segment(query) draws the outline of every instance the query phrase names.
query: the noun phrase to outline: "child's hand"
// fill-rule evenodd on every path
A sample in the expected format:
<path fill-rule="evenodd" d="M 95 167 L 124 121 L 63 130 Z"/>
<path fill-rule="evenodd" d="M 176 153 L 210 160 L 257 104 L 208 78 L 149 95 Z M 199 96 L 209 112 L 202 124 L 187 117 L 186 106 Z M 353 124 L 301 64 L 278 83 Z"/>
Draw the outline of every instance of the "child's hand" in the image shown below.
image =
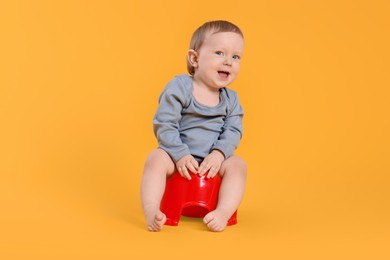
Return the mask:
<path fill-rule="evenodd" d="M 202 176 L 208 171 L 207 178 L 212 178 L 217 174 L 220 169 L 221 165 L 224 160 L 224 156 L 221 152 L 217 150 L 213 150 L 209 155 L 205 157 L 205 158 L 201 164 L 198 171 L 199 175 Z"/>
<path fill-rule="evenodd" d="M 188 170 L 196 174 L 199 166 L 198 163 L 192 155 L 187 155 L 183 157 L 176 163 L 176 167 L 181 176 L 189 180 L 191 180 L 191 177 L 189 172 L 188 171 Z"/>

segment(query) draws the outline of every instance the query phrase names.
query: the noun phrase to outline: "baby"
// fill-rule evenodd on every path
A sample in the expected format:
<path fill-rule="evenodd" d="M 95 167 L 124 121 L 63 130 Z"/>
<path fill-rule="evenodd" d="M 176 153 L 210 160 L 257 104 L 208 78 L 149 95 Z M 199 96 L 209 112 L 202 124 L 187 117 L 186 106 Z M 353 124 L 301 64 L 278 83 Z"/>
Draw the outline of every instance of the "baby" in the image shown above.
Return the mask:
<path fill-rule="evenodd" d="M 154 132 L 158 141 L 158 148 L 150 153 L 146 160 L 143 173 L 141 187 L 141 199 L 148 231 L 160 231 L 166 221 L 166 216 L 160 209 L 160 204 L 165 188 L 167 178 L 177 171 L 184 178 L 190 180 L 192 174 L 206 175 L 208 179 L 212 178 L 217 174 L 221 175 L 222 180 L 216 209 L 204 215 L 203 221 L 211 231 L 222 231 L 226 228 L 228 220 L 238 208 L 244 195 L 246 176 L 246 164 L 244 160 L 234 154 L 242 136 L 243 129 L 242 125 L 243 111 L 236 92 L 227 88 L 236 78 L 240 69 L 240 62 L 244 48 L 244 39 L 241 30 L 235 25 L 227 21 L 211 21 L 202 25 L 193 33 L 187 57 L 187 68 L 190 75 L 185 74 L 174 77 L 167 85 L 161 94 L 159 100 L 159 104 L 153 120 Z"/>

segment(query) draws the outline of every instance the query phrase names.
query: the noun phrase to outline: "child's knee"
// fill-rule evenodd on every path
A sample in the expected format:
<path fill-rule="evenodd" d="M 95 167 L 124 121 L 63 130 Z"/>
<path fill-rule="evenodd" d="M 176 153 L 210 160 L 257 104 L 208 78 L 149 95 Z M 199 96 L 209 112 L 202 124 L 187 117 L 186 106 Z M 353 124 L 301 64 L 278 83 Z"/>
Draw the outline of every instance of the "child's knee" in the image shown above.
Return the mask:
<path fill-rule="evenodd" d="M 234 163 L 237 167 L 241 169 L 246 173 L 247 169 L 247 165 L 244 159 L 240 158 L 242 157 L 235 156 L 236 161 Z"/>
<path fill-rule="evenodd" d="M 155 149 L 157 150 L 152 151 L 147 157 L 145 161 L 145 168 L 157 167 L 166 168 L 168 172 L 168 170 L 174 169 L 174 164 L 171 158 L 170 157 L 164 150 L 160 149 Z"/>
<path fill-rule="evenodd" d="M 247 165 L 245 161 L 245 160 L 240 157 L 236 156 L 232 156 L 227 159 L 226 159 L 222 165 L 221 170 L 221 175 L 222 175 L 227 171 L 231 171 L 241 175 L 246 176 L 247 172 Z"/>

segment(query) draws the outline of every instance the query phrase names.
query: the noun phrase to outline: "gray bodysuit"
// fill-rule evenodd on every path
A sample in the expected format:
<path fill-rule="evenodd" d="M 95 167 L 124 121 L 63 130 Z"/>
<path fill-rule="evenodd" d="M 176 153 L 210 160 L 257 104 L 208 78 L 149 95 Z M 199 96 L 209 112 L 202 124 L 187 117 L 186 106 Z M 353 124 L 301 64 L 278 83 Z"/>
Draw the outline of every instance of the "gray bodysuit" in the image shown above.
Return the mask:
<path fill-rule="evenodd" d="M 233 154 L 241 139 L 243 131 L 242 121 L 243 115 L 243 110 L 239 102 L 237 93 L 232 90 L 225 88 L 220 89 L 220 102 L 217 106 L 211 107 L 203 105 L 197 102 L 192 94 L 193 90 L 192 79 L 189 75 L 182 74 L 175 77 L 168 83 L 159 98 L 159 104 L 153 120 L 154 133 L 158 141 L 159 147 L 167 152 L 176 163 L 180 158 L 191 153 L 199 163 L 214 149 L 221 151 L 227 159 Z"/>

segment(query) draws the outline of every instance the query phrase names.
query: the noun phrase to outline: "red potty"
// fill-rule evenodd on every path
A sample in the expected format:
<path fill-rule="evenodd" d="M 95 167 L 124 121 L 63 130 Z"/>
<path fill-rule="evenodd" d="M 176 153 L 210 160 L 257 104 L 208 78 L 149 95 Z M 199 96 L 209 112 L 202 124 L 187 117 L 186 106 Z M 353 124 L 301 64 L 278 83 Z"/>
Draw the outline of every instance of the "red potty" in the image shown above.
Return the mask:
<path fill-rule="evenodd" d="M 217 204 L 219 190 L 221 182 L 221 178 L 218 174 L 213 178 L 207 179 L 206 175 L 200 176 L 197 174 L 191 174 L 192 180 L 187 180 L 178 173 L 175 173 L 167 180 L 165 192 L 162 199 L 160 207 L 161 211 L 166 215 L 167 219 L 165 225 L 177 226 L 181 216 L 200 218 L 205 216 L 209 212 L 215 209 Z M 237 210 L 231 217 L 228 222 L 228 226 L 233 225 L 237 223 Z"/>

